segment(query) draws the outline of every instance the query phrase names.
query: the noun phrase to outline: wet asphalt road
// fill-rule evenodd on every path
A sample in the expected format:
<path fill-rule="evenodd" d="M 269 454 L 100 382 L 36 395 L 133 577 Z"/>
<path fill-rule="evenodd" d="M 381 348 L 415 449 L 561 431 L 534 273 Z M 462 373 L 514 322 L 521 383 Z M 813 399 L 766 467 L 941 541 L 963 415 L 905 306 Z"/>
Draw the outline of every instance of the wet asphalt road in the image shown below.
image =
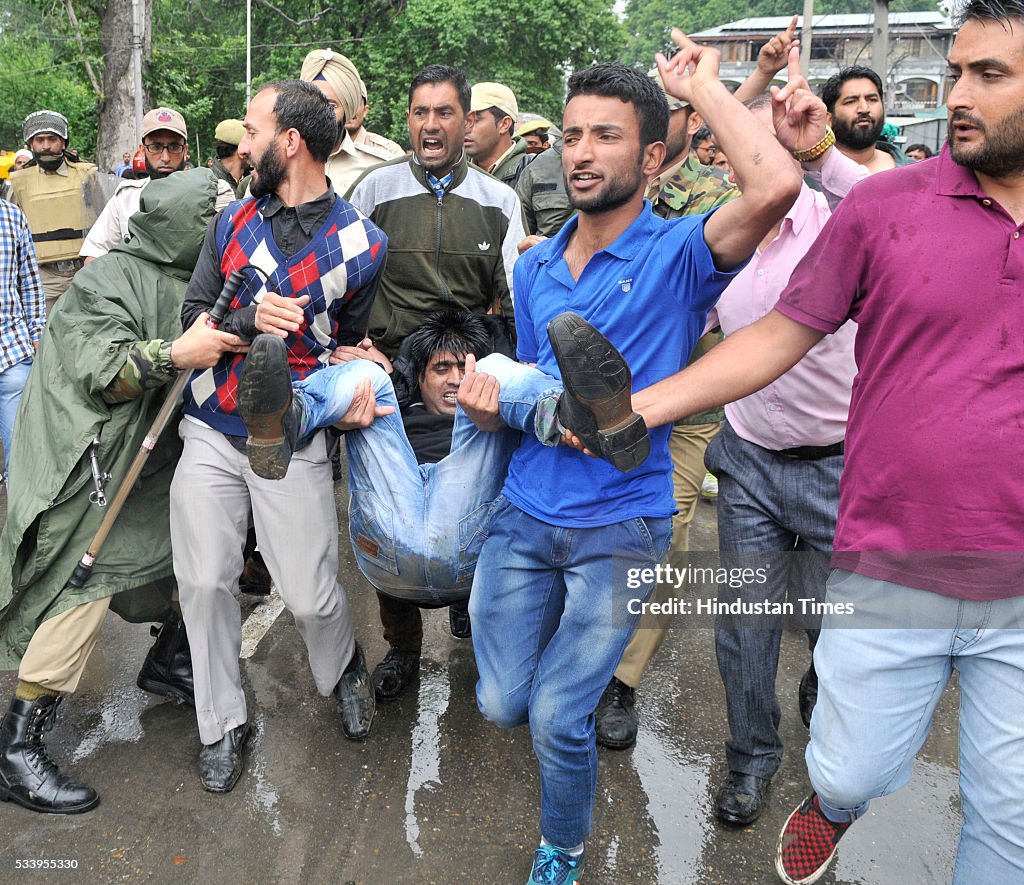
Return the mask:
<path fill-rule="evenodd" d="M 192 712 L 151 697 L 135 687 L 135 677 L 151 641 L 147 628 L 109 617 L 78 694 L 66 700 L 47 745 L 60 765 L 99 790 L 103 802 L 92 814 L 46 817 L 0 802 L 0 881 L 279 883 L 523 885 L 538 837 L 539 781 L 526 728 L 503 733 L 481 719 L 473 699 L 475 669 L 471 642 L 452 638 L 443 612 L 425 612 L 426 632 L 419 690 L 379 708 L 372 736 L 364 745 L 344 740 L 333 701 L 316 695 L 298 634 L 288 613 L 281 614 L 242 669 L 255 734 L 245 775 L 230 795 L 211 795 L 201 790 L 195 768 L 200 743 Z M 587 846 L 586 885 L 757 885 L 776 882 L 771 864 L 776 836 L 790 810 L 809 790 L 802 754 L 808 737 L 797 712 L 796 685 L 807 664 L 806 645 L 795 628 L 784 636 L 778 684 L 786 755 L 762 819 L 747 829 L 724 828 L 710 815 L 714 786 L 724 770 L 725 704 L 710 629 L 674 629 L 650 667 L 638 697 L 642 731 L 632 752 L 601 751 L 595 827 Z M 956 785 L 956 682 L 947 689 L 909 788 L 876 803 L 842 841 L 833 870 L 821 882 L 867 885 L 920 885 L 949 882 L 960 819 Z M 371 668 L 384 656 L 374 595 L 357 571 L 345 540 L 341 576 Z M 715 505 L 702 502 L 691 537 L 695 550 L 715 547 Z M 78 869 L 61 872 L 18 869 L 18 861 L 75 861 Z M 0 674 L 5 706 L 15 687 L 15 673 Z M 258 601 L 242 596 L 244 616 Z"/>

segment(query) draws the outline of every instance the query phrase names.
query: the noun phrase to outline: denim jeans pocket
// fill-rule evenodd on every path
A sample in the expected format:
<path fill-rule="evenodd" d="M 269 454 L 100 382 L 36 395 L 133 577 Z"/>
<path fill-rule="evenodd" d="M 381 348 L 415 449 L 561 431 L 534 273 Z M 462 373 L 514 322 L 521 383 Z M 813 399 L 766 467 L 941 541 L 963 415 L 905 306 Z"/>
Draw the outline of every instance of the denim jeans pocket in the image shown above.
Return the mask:
<path fill-rule="evenodd" d="M 378 496 L 367 490 L 352 490 L 349 503 L 349 521 L 350 535 L 354 552 L 358 559 L 368 562 L 394 575 L 398 575 L 392 510 L 384 504 Z"/>
<path fill-rule="evenodd" d="M 640 544 L 640 550 L 648 556 L 651 560 L 660 562 L 666 556 L 672 537 L 672 517 L 638 517 L 629 521 Z"/>
<path fill-rule="evenodd" d="M 477 507 L 468 515 L 459 521 L 459 544 L 457 570 L 457 580 L 460 582 L 472 576 L 482 547 L 489 535 L 490 526 L 496 514 L 507 501 L 500 495 L 495 499 Z"/>

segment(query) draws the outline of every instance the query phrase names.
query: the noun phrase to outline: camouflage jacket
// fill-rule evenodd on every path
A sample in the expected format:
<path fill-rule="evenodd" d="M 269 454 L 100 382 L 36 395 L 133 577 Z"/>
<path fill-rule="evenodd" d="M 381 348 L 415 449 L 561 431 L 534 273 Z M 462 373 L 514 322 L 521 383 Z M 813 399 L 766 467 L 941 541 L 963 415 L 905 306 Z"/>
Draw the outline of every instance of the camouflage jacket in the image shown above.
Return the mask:
<path fill-rule="evenodd" d="M 720 170 L 700 164 L 691 151 L 678 166 L 652 180 L 648 193 L 654 213 L 666 219 L 710 212 L 740 195 L 739 189 L 729 182 L 725 174 Z"/>

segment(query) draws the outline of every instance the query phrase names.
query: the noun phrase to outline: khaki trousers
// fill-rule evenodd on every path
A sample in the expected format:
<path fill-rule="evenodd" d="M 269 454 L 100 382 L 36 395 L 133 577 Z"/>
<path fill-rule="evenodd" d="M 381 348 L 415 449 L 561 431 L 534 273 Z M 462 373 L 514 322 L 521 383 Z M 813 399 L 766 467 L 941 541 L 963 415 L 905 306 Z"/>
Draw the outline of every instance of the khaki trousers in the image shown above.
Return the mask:
<path fill-rule="evenodd" d="M 71 693 L 76 690 L 89 657 L 96 643 L 109 607 L 110 597 L 81 604 L 44 621 L 33 634 L 19 668 L 19 680 L 43 686 L 54 691 Z"/>
<path fill-rule="evenodd" d="M 704 453 L 721 426 L 718 422 L 706 424 L 680 424 L 673 427 L 669 445 L 673 464 L 673 481 L 675 502 L 678 512 L 673 518 L 673 537 L 669 555 L 689 550 L 689 527 L 695 513 L 705 472 Z M 640 624 L 655 622 L 656 626 L 639 626 L 634 632 L 614 675 L 621 681 L 634 688 L 638 687 L 645 668 L 666 637 L 672 616 L 668 614 L 655 616 L 645 615 Z M 650 601 L 664 602 L 682 593 L 683 588 L 676 589 L 670 584 L 658 584 Z"/>
<path fill-rule="evenodd" d="M 54 264 L 40 265 L 40 277 L 44 290 L 46 309 L 46 317 L 49 318 L 58 299 L 69 287 L 76 271 L 62 272 L 57 270 Z"/>

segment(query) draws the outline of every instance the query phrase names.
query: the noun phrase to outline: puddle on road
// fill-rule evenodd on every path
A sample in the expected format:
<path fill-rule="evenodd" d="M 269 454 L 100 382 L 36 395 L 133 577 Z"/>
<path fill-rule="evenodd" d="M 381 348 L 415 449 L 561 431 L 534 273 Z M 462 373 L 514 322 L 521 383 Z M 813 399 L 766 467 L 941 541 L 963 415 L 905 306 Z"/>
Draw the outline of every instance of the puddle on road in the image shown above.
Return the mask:
<path fill-rule="evenodd" d="M 418 843 L 420 828 L 415 809 L 417 792 L 421 789 L 440 785 L 440 744 L 439 721 L 448 708 L 450 697 L 450 683 L 447 664 L 443 663 L 436 669 L 428 668 L 425 661 L 421 667 L 417 719 L 411 738 L 411 762 L 405 802 L 405 821 L 406 839 L 414 855 L 418 858 L 423 857 L 423 850 Z"/>
<path fill-rule="evenodd" d="M 701 868 L 701 860 L 712 826 L 707 806 L 710 760 L 699 756 L 687 756 L 673 742 L 669 725 L 658 716 L 658 711 L 646 706 L 635 748 L 632 753 L 632 763 L 647 797 L 647 812 L 659 837 L 656 849 L 660 881 L 683 885 L 698 881 L 697 871 Z"/>
<path fill-rule="evenodd" d="M 275 835 L 281 836 L 282 832 L 279 811 L 279 794 L 270 784 L 267 778 L 264 753 L 250 751 L 248 781 L 245 798 L 254 817 L 267 819 Z M 263 741 L 266 723 L 264 714 L 258 713 L 253 716 L 253 734 L 251 740 L 251 747 L 259 747 Z"/>
<path fill-rule="evenodd" d="M 140 692 L 133 686 L 129 687 L 125 686 L 112 686 L 105 692 L 99 705 L 100 721 L 85 734 L 73 751 L 72 761 L 77 762 L 88 757 L 105 745 L 111 743 L 133 743 L 139 741 L 144 733 L 140 718 L 144 710 L 149 706 L 150 696 Z"/>

